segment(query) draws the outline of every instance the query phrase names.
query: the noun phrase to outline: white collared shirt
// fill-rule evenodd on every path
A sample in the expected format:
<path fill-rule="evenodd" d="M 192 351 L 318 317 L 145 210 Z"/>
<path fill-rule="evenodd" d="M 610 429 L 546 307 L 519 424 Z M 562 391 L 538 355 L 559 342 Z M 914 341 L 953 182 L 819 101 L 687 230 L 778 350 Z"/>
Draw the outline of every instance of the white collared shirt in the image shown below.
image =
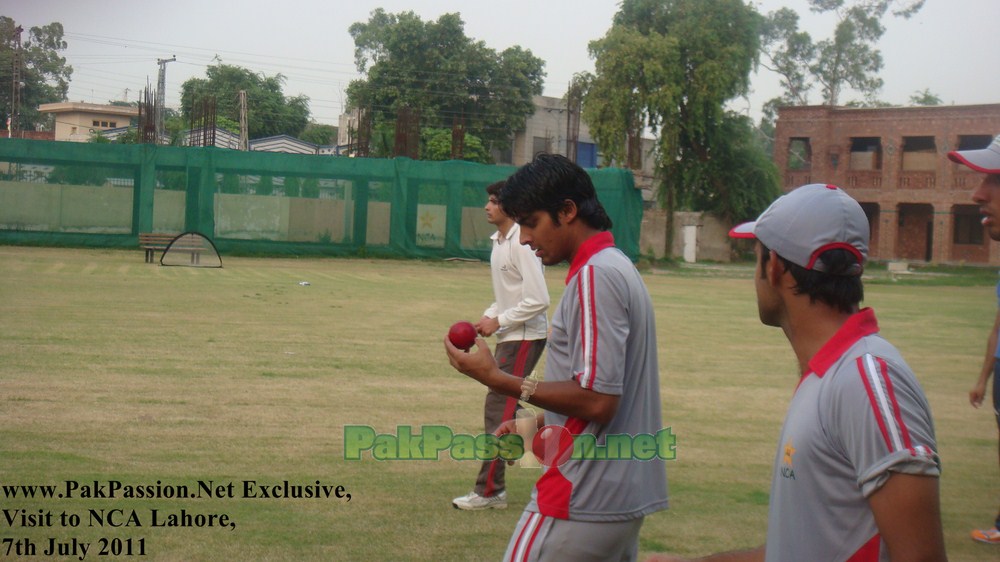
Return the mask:
<path fill-rule="evenodd" d="M 497 342 L 545 339 L 547 334 L 546 310 L 551 302 L 544 277 L 541 261 L 528 247 L 519 243 L 519 225 L 514 223 L 504 237 L 497 231 L 491 236 L 492 248 L 490 262 L 495 302 L 484 312 L 484 316 L 498 319 L 500 328 L 496 334 Z"/>

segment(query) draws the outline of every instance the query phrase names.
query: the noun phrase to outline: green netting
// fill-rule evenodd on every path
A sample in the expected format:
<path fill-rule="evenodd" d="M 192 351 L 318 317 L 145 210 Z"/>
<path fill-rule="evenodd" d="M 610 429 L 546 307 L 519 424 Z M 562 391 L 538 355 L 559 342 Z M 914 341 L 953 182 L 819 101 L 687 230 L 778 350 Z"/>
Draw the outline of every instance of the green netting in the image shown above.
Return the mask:
<path fill-rule="evenodd" d="M 487 259 L 492 228 L 484 219 L 485 186 L 513 173 L 514 167 L 481 165 L 462 161 L 428 162 L 405 159 L 369 159 L 140 145 L 85 144 L 0 138 L 0 243 L 136 247 L 138 233 L 195 231 L 209 234 L 222 254 L 303 254 L 438 258 L 454 257 Z M 617 169 L 589 170 L 601 199 L 613 221 L 617 244 L 633 259 L 638 258 L 642 200 L 629 171 Z"/>

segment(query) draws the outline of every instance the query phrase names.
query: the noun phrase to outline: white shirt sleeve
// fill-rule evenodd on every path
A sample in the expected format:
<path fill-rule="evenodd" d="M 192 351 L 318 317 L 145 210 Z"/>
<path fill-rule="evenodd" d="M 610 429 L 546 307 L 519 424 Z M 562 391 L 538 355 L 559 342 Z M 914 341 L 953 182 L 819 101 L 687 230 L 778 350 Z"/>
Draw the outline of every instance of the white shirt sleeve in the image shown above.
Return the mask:
<path fill-rule="evenodd" d="M 507 241 L 512 245 L 511 260 L 522 276 L 521 291 L 521 297 L 517 305 L 502 311 L 497 316 L 500 326 L 504 328 L 515 327 L 540 314 L 544 314 L 550 303 L 550 299 L 544 277 L 543 267 L 539 258 L 531 251 L 530 247 L 522 245 L 516 240 Z"/>

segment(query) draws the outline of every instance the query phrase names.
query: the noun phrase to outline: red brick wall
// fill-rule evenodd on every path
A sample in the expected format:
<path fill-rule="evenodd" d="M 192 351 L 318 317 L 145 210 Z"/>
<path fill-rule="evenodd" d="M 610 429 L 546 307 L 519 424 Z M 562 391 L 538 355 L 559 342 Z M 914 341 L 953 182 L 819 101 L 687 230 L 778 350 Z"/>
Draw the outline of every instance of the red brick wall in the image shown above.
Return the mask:
<path fill-rule="evenodd" d="M 45 140 L 54 141 L 54 132 L 48 131 L 14 131 L 13 138 L 21 138 L 35 140 Z M 9 131 L 3 129 L 0 133 L 0 138 L 9 138 Z"/>
<path fill-rule="evenodd" d="M 927 231 L 933 234 L 930 261 L 941 263 L 966 262 L 1000 264 L 1000 243 L 989 241 L 981 249 L 952 243 L 952 207 L 957 204 L 971 204 L 971 192 L 982 182 L 982 175 L 950 162 L 946 153 L 957 147 L 960 135 L 996 136 L 1000 131 L 1000 104 L 989 105 L 862 109 L 815 106 L 781 108 L 776 126 L 774 159 L 782 175 L 784 189 L 788 190 L 806 183 L 831 183 L 841 186 L 860 202 L 878 206 L 878 224 L 872 227 L 879 235 L 872 240 L 872 257 L 881 260 L 903 259 L 922 262 L 927 256 Z M 851 169 L 852 138 L 877 137 L 880 141 L 880 166 L 872 170 Z M 788 149 L 791 139 L 808 138 L 812 155 L 808 169 L 788 169 Z M 934 152 L 909 153 L 904 171 L 903 146 L 906 137 L 934 137 Z M 909 205 L 926 205 L 927 212 L 904 214 L 900 227 L 900 209 L 914 211 Z M 913 160 L 920 160 L 920 170 L 913 170 Z M 871 157 L 858 155 L 855 162 Z"/>

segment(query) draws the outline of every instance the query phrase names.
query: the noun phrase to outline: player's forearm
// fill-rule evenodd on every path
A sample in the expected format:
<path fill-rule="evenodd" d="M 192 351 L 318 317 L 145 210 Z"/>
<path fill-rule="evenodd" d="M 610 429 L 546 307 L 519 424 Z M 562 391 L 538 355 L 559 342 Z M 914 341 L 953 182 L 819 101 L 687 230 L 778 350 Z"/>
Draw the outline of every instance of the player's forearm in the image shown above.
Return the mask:
<path fill-rule="evenodd" d="M 992 374 L 994 369 L 995 361 L 991 361 L 988 357 L 984 362 L 983 367 L 977 379 L 976 386 L 985 386 Z"/>
<path fill-rule="evenodd" d="M 1000 331 L 1000 311 L 998 311 L 997 317 L 988 339 L 984 360 L 979 379 L 979 383 L 985 383 L 993 373 L 996 359 L 996 353 L 998 341 L 998 331 Z"/>
<path fill-rule="evenodd" d="M 538 383 L 528 400 L 529 403 L 548 411 L 603 424 L 609 423 L 617 411 L 619 397 L 582 388 L 575 381 L 564 381 L 560 382 L 544 382 Z M 496 370 L 488 376 L 479 380 L 496 393 L 518 398 L 521 398 L 523 379 Z"/>
<path fill-rule="evenodd" d="M 539 383 L 528 402 L 549 411 L 572 417 L 588 420 L 603 424 L 610 423 L 617 411 L 620 397 L 582 388 L 576 381 L 563 381 L 561 382 L 547 382 Z"/>
<path fill-rule="evenodd" d="M 979 384 L 985 384 L 993 373 L 996 359 L 994 355 L 995 351 L 996 339 L 991 337 L 992 348 L 987 350 L 977 382 Z"/>

